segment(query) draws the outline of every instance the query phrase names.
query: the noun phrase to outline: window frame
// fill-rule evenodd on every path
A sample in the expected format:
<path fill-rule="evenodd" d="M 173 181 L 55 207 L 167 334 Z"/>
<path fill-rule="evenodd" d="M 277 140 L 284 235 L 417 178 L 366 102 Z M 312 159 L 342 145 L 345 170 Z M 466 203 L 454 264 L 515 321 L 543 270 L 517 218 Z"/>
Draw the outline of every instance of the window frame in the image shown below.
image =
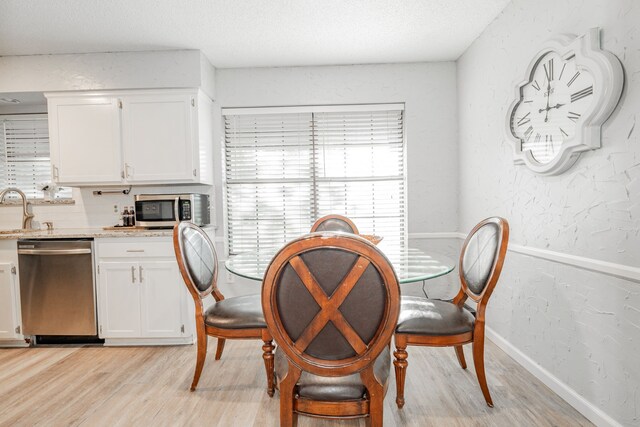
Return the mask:
<path fill-rule="evenodd" d="M 224 239 L 224 248 L 226 256 L 230 256 L 229 237 L 229 224 L 227 200 L 227 180 L 226 155 L 225 116 L 242 115 L 275 114 L 318 113 L 341 113 L 368 112 L 402 110 L 402 166 L 403 174 L 402 183 L 404 190 L 404 210 L 402 218 L 405 229 L 404 234 L 404 244 L 408 244 L 409 233 L 408 228 L 408 214 L 409 198 L 407 160 L 406 107 L 404 102 L 391 102 L 387 103 L 355 104 L 306 105 L 302 106 L 280 106 L 258 107 L 221 107 L 222 133 L 221 155 L 222 173 L 222 196 Z"/>
<path fill-rule="evenodd" d="M 47 129 L 47 142 L 49 149 L 49 154 L 48 158 L 49 166 L 49 174 L 47 182 L 54 183 L 51 171 L 51 144 L 48 128 L 49 115 L 45 112 L 43 113 L 18 113 L 0 114 L 0 131 L 2 134 L 2 140 L 0 140 L 0 144 L 5 144 L 5 122 L 10 121 L 17 121 L 42 120 L 46 121 Z M 42 192 L 42 197 L 27 197 L 28 202 L 37 204 L 44 203 L 55 204 L 56 202 L 65 203 L 73 202 L 73 193 L 71 187 L 62 187 L 68 190 L 68 195 L 64 197 L 54 197 L 49 200 L 46 199 L 43 192 L 36 187 L 36 191 Z M 0 190 L 11 187 L 19 188 L 25 194 L 33 192 L 32 189 L 26 190 L 17 186 L 11 185 L 6 181 L 6 176 L 3 175 L 3 181 L 0 182 Z M 9 193 L 6 200 L 11 204 L 11 201 L 19 199 L 17 195 L 13 193 Z M 0 151 L 4 151 L 6 147 L 1 147 Z"/>

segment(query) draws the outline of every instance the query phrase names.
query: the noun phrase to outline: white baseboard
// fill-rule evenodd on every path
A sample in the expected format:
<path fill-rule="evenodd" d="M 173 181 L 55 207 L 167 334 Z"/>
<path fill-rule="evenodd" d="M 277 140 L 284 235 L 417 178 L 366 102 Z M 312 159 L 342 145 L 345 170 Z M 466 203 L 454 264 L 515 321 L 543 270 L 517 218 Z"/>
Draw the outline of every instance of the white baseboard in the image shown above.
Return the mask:
<path fill-rule="evenodd" d="M 23 348 L 31 346 L 28 342 L 27 344 L 24 339 L 20 339 L 22 340 L 0 340 L 0 347 L 3 348 Z"/>
<path fill-rule="evenodd" d="M 504 338 L 490 328 L 486 327 L 486 336 L 513 359 L 578 411 L 597 426 L 601 426 L 622 427 L 622 425 L 607 414 L 556 377 L 514 346 Z"/>

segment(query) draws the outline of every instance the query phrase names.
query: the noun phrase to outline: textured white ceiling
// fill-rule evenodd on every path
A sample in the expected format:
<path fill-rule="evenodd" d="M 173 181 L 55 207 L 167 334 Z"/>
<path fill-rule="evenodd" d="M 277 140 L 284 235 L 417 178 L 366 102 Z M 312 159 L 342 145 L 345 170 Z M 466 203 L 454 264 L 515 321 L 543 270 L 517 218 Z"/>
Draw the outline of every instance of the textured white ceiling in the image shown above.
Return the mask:
<path fill-rule="evenodd" d="M 324 65 L 456 60 L 511 0 L 211 0 L 0 0 L 0 56 L 17 55 L 177 49 L 200 49 L 217 68 L 245 67 Z"/>

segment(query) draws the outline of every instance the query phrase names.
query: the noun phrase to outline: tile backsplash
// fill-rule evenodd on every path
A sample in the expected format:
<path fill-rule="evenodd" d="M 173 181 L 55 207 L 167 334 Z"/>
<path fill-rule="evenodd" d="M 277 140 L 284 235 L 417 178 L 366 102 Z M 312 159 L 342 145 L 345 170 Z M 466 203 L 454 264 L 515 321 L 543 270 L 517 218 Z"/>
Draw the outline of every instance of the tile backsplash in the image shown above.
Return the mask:
<path fill-rule="evenodd" d="M 211 213 L 212 223 L 215 224 L 216 213 L 214 203 L 214 191 L 212 186 L 194 185 L 190 186 L 171 186 L 133 187 L 130 194 L 112 194 L 94 195 L 92 191 L 101 190 L 127 189 L 125 186 L 117 187 L 73 188 L 73 194 L 74 204 L 32 205 L 32 211 L 34 215 L 34 226 L 40 225 L 42 229 L 44 221 L 52 221 L 55 228 L 87 228 L 111 226 L 118 224 L 120 213 L 125 207 L 134 205 L 134 195 L 141 194 L 205 193 L 211 195 Z M 21 228 L 22 209 L 21 205 L 0 206 L 0 229 Z M 118 207 L 114 212 L 114 206 Z"/>

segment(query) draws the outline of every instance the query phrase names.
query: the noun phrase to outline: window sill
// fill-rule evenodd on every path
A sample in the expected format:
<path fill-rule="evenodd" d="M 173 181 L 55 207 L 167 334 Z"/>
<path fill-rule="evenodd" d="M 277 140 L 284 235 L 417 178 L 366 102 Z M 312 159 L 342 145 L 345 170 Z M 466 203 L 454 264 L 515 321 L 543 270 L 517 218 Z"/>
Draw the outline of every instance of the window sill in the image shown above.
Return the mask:
<path fill-rule="evenodd" d="M 55 199 L 51 200 L 37 199 L 28 199 L 27 201 L 32 205 L 75 205 L 75 199 Z M 6 200 L 0 204 L 0 207 L 18 206 L 22 206 L 22 200 Z"/>

